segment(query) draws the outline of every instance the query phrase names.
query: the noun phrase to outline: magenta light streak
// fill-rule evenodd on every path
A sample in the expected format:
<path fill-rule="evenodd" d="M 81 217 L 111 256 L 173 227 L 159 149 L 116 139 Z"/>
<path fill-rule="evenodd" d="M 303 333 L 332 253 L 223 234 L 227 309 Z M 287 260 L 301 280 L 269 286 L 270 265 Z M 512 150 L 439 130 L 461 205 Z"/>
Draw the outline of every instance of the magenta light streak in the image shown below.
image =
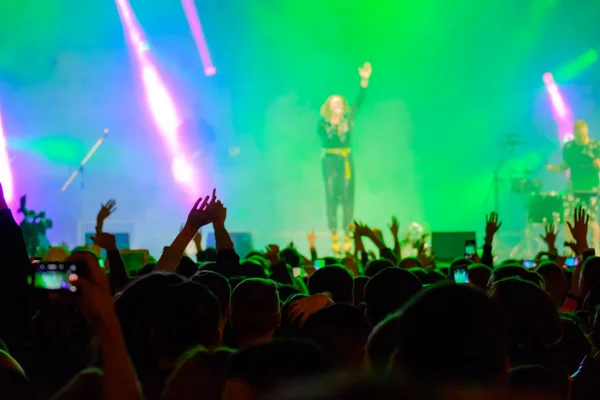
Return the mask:
<path fill-rule="evenodd" d="M 144 87 L 146 100 L 156 125 L 165 143 L 172 160 L 172 173 L 176 181 L 182 184 L 191 195 L 195 197 L 199 196 L 199 189 L 196 171 L 185 156 L 178 138 L 178 131 L 181 121 L 174 102 L 166 86 L 163 82 L 150 54 L 148 42 L 130 5 L 128 0 L 115 0 L 120 15 L 125 27 L 125 32 L 138 65 L 141 79 Z"/>
<path fill-rule="evenodd" d="M 210 55 L 200 20 L 194 0 L 182 0 L 182 5 L 198 51 L 203 65 L 206 76 L 212 76 L 216 74 L 216 69 L 213 64 Z"/>
<path fill-rule="evenodd" d="M 13 181 L 8 154 L 6 146 L 6 142 L 4 134 L 2 119 L 2 116 L 0 112 L 0 180 L 4 193 L 5 198 L 7 203 L 10 204 L 13 199 Z"/>
<path fill-rule="evenodd" d="M 572 139 L 572 130 L 574 123 L 573 113 L 565 101 L 551 73 L 548 72 L 543 75 L 543 80 L 552 105 L 553 112 L 558 128 L 561 143 Z"/>

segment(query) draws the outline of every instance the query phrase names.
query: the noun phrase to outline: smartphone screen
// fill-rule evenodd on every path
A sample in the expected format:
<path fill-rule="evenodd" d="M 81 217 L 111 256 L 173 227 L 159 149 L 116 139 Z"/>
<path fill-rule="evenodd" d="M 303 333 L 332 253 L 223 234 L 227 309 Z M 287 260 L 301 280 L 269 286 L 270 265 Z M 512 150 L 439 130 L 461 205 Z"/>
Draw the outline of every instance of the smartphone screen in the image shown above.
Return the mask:
<path fill-rule="evenodd" d="M 459 267 L 454 270 L 454 282 L 458 284 L 465 284 L 469 282 L 468 275 L 468 269 L 465 267 Z"/>
<path fill-rule="evenodd" d="M 522 266 L 527 269 L 532 269 L 536 267 L 537 266 L 535 262 L 532 260 L 523 260 L 522 262 Z"/>
<path fill-rule="evenodd" d="M 302 272 L 301 268 L 297 267 L 295 267 L 292 269 L 293 273 L 293 277 L 297 278 L 301 276 L 301 272 Z"/>
<path fill-rule="evenodd" d="M 476 245 L 475 240 L 466 240 L 465 243 L 465 250 L 464 255 L 465 253 L 465 258 L 469 258 L 470 259 L 474 257 L 476 253 Z"/>
<path fill-rule="evenodd" d="M 314 267 L 315 269 L 319 269 L 325 266 L 325 260 L 321 259 L 320 259 L 314 261 Z"/>
<path fill-rule="evenodd" d="M 77 288 L 72 284 L 78 279 L 81 268 L 78 264 L 74 263 L 67 264 L 58 262 L 41 262 L 34 265 L 33 286 L 38 289 L 53 291 L 63 291 L 76 292 Z"/>
<path fill-rule="evenodd" d="M 568 257 L 570 258 L 566 258 L 565 261 L 564 268 L 568 270 L 568 271 L 572 271 L 578 264 L 578 260 L 579 261 L 577 257 Z"/>

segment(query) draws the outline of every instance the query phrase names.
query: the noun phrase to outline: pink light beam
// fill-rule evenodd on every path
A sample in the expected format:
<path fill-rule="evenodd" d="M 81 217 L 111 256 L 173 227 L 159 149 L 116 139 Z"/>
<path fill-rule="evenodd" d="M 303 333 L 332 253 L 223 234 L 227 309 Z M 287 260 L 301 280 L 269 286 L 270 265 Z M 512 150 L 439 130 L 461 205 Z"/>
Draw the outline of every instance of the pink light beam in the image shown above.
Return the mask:
<path fill-rule="evenodd" d="M 13 184 L 12 171 L 11 173 L 10 163 L 6 146 L 6 141 L 3 127 L 1 111 L 0 114 L 0 181 L 2 185 L 3 190 L 5 199 L 8 204 L 12 202 L 14 193 Z"/>
<path fill-rule="evenodd" d="M 572 131 L 574 123 L 574 119 L 572 111 L 564 99 L 551 73 L 548 72 L 543 75 L 543 80 L 552 105 L 554 117 L 558 126 L 559 136 L 562 143 L 572 139 Z"/>
<path fill-rule="evenodd" d="M 216 69 L 212 62 L 205 37 L 200 20 L 194 0 L 182 0 L 182 5 L 199 54 L 204 68 L 205 76 L 214 76 L 216 73 Z"/>
<path fill-rule="evenodd" d="M 174 179 L 178 182 L 196 199 L 199 195 L 199 188 L 196 170 L 186 156 L 178 137 L 178 132 L 181 122 L 175 103 L 166 86 L 162 80 L 155 64 L 152 59 L 148 42 L 134 13 L 128 0 L 115 0 L 120 15 L 125 28 L 125 33 L 139 68 L 140 77 L 144 87 L 146 101 L 151 112 L 154 122 L 164 141 L 172 161 L 172 172 Z"/>

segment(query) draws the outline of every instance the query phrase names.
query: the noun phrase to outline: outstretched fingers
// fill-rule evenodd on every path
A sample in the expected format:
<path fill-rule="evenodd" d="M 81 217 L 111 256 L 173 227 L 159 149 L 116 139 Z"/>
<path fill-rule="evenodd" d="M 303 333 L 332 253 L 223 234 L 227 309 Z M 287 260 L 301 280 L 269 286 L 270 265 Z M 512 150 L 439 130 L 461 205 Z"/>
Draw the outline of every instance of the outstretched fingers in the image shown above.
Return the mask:
<path fill-rule="evenodd" d="M 192 211 L 196 211 L 199 210 L 199 207 L 202 202 L 204 198 L 202 197 L 199 197 L 192 208 Z"/>

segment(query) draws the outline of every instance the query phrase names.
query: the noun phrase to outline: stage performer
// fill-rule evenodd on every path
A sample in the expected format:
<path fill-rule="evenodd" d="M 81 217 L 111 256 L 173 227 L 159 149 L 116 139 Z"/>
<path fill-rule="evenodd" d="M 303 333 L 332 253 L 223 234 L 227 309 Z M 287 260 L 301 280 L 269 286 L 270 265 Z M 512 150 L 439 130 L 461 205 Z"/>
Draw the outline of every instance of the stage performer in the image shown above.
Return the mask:
<path fill-rule="evenodd" d="M 572 219 L 574 207 L 583 206 L 590 216 L 589 225 L 592 229 L 593 244 L 596 250 L 600 249 L 600 226 L 598 220 L 598 191 L 600 184 L 599 172 L 600 168 L 600 142 L 589 137 L 588 126 L 584 120 L 577 120 L 574 125 L 574 139 L 564 144 L 562 157 L 564 161 L 559 165 L 547 165 L 547 171 L 563 173 L 570 169 L 569 193 L 565 206 L 565 218 Z M 567 236 L 570 233 L 567 228 Z"/>
<path fill-rule="evenodd" d="M 359 93 L 353 105 L 349 106 L 347 100 L 339 95 L 330 95 L 321 108 L 321 118 L 318 125 L 318 132 L 323 149 L 322 162 L 323 177 L 325 182 L 326 202 L 328 225 L 332 235 L 332 247 L 335 253 L 340 253 L 340 242 L 338 221 L 337 216 L 338 208 L 341 207 L 343 212 L 342 231 L 344 239 L 344 250 L 349 252 L 352 242 L 348 234 L 353 217 L 355 183 L 354 178 L 354 167 L 351 154 L 351 141 L 355 119 L 358 109 L 364 100 L 372 70 L 371 64 L 367 62 L 358 69 L 361 80 Z"/>

